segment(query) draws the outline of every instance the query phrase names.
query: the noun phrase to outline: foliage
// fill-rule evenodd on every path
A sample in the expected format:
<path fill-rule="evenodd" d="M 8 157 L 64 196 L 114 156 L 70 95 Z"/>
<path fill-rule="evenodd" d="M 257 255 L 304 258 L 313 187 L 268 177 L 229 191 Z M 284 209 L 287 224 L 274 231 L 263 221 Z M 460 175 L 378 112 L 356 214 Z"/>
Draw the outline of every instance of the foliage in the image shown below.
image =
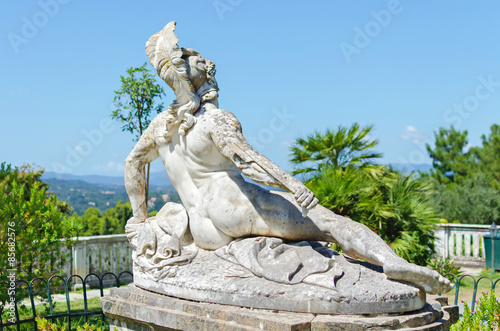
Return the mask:
<path fill-rule="evenodd" d="M 463 315 L 458 322 L 451 327 L 451 331 L 466 330 L 472 331 L 481 330 L 500 330 L 500 302 L 497 301 L 495 295 L 492 291 L 491 293 L 483 293 L 476 307 L 476 311 L 472 313 L 466 301 L 464 304 L 464 311 Z"/>
<path fill-rule="evenodd" d="M 429 144 L 425 145 L 433 162 L 433 169 L 431 169 L 430 176 L 442 184 L 455 183 L 463 183 L 464 180 L 469 177 L 476 165 L 474 153 L 467 149 L 468 145 L 467 131 L 458 131 L 453 126 L 449 129 L 440 128 L 439 132 L 435 133 L 435 146 L 433 150 Z"/>
<path fill-rule="evenodd" d="M 86 210 L 85 214 L 81 216 L 75 215 L 76 219 L 83 227 L 80 232 L 80 235 L 85 236 L 99 235 L 118 234 L 125 233 L 125 225 L 128 219 L 132 218 L 132 209 L 130 203 L 128 202 L 124 204 L 119 200 L 114 208 L 107 209 L 104 213 L 100 213 L 99 209 L 91 207 Z"/>
<path fill-rule="evenodd" d="M 427 266 L 433 270 L 437 271 L 439 274 L 444 275 L 450 273 L 454 274 L 455 275 L 460 278 L 462 276 L 463 272 L 460 267 L 455 266 L 454 264 L 454 260 L 453 260 L 448 257 L 444 258 L 436 255 L 433 259 L 431 259 Z"/>
<path fill-rule="evenodd" d="M 48 319 L 38 317 L 34 320 L 36 320 L 37 324 L 39 330 L 44 331 L 65 331 L 67 326 L 63 325 L 59 325 L 55 323 L 51 323 Z"/>
<path fill-rule="evenodd" d="M 91 207 L 87 209 L 84 215 L 80 216 L 76 214 L 73 215 L 81 227 L 78 235 L 85 236 L 121 234 L 125 233 L 125 227 L 127 220 L 132 217 L 132 209 L 129 202 L 122 204 L 121 200 L 117 202 L 116 206 L 108 209 L 103 213 L 100 212 L 98 208 Z M 154 210 L 149 213 L 149 216 L 155 216 L 158 211 Z"/>
<path fill-rule="evenodd" d="M 67 330 L 65 325 L 60 325 L 56 323 L 52 323 L 47 319 L 39 317 L 37 317 L 36 320 L 39 330 L 44 331 L 63 331 Z M 86 323 L 82 326 L 77 326 L 76 330 L 79 331 L 102 331 L 101 327 L 97 327 L 96 325 L 90 325 Z"/>
<path fill-rule="evenodd" d="M 369 142 L 366 138 L 372 127 L 367 127 L 359 134 L 345 134 L 345 132 L 359 132 L 359 126 L 355 124 L 348 130 L 340 126 L 339 131 L 344 133 L 338 135 L 332 131 L 327 134 L 330 138 L 320 141 L 317 135 L 310 136 L 307 141 L 299 139 L 292 149 L 292 161 L 298 167 L 303 166 L 307 168 L 299 168 L 294 173 L 308 173 L 313 175 L 304 182 L 314 193 L 321 204 L 335 213 L 363 223 L 385 240 L 397 254 L 414 263 L 425 265 L 433 254 L 434 226 L 438 219 L 429 198 L 431 186 L 418 180 L 414 177 L 403 175 L 387 166 L 370 164 L 369 160 L 380 155 L 367 151 L 367 147 L 372 148 L 378 144 L 376 140 Z M 331 153 L 339 146 L 349 146 L 347 152 L 339 152 L 352 157 L 343 157 L 339 163 L 338 152 Z M 306 162 L 311 160 L 316 162 L 312 167 Z M 358 143 L 360 135 L 365 143 Z M 308 146 L 321 146 L 313 149 Z"/>
<path fill-rule="evenodd" d="M 54 273 L 63 273 L 62 268 L 69 255 L 67 250 L 71 244 L 70 237 L 76 235 L 77 225 L 74 219 L 70 217 L 71 208 L 68 204 L 59 200 L 55 195 L 48 193 L 48 185 L 40 180 L 43 170 L 28 166 L 13 168 L 4 162 L 0 166 L 0 236 L 5 244 L 0 246 L 0 260 L 5 262 L 0 265 L 0 281 L 6 281 L 13 270 L 17 279 L 32 279 L 36 277 L 48 278 Z M 20 302 L 27 294 L 25 290 L 17 289 L 16 297 Z M 7 291 L 1 290 L 0 295 L 0 302 L 4 303 L 7 299 Z"/>
<path fill-rule="evenodd" d="M 476 173 L 462 184 L 451 185 L 439 184 L 435 179 L 433 182 L 435 188 L 431 198 L 436 209 L 443 217 L 452 222 L 456 221 L 467 224 L 490 224 L 493 222 L 500 222 L 500 193 L 496 190 L 490 187 L 490 182 L 487 176 L 482 173 Z"/>
<path fill-rule="evenodd" d="M 354 123 L 349 129 L 341 126 L 336 131 L 328 130 L 324 133 L 316 132 L 305 139 L 301 138 L 297 139 L 291 149 L 291 162 L 298 167 L 291 173 L 294 175 L 301 173 L 308 174 L 318 174 L 324 169 L 330 167 L 342 167 L 348 165 L 360 165 L 371 161 L 376 158 L 380 158 L 381 155 L 370 150 L 378 144 L 377 140 L 370 139 L 369 135 L 374 126 L 368 126 L 361 128 L 358 123 Z"/>

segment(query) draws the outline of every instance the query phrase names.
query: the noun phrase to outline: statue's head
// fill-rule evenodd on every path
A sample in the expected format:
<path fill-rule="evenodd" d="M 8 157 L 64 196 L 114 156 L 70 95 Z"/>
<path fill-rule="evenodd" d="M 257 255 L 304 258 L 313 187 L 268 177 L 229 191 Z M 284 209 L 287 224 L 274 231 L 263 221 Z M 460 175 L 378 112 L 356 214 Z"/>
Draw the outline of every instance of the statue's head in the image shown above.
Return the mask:
<path fill-rule="evenodd" d="M 218 91 L 218 86 L 215 77 L 216 70 L 215 69 L 215 64 L 211 61 L 206 59 L 199 53 L 193 49 L 187 48 L 182 48 L 183 52 L 183 56 L 182 57 L 186 62 L 188 76 L 196 92 L 202 99 L 209 92 Z"/>
<path fill-rule="evenodd" d="M 211 61 L 207 60 L 196 51 L 189 48 L 182 48 L 177 45 L 179 41 L 175 33 L 175 28 L 176 22 L 170 22 L 159 32 L 151 36 L 146 45 L 146 54 L 149 56 L 150 62 L 157 71 L 158 75 L 171 87 L 177 97 L 168 108 L 167 126 L 165 136 L 168 142 L 172 134 L 172 130 L 180 123 L 178 130 L 179 134 L 184 135 L 194 124 L 196 120 L 193 115 L 198 109 L 201 102 L 209 101 L 217 102 L 218 92 L 218 87 L 215 78 L 215 64 Z"/>

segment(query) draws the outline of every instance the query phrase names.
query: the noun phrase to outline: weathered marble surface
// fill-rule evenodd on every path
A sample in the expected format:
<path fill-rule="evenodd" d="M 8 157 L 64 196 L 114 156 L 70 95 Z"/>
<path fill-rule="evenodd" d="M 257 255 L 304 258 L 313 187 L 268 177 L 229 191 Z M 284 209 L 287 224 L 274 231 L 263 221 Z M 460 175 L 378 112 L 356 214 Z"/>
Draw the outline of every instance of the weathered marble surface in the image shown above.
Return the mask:
<path fill-rule="evenodd" d="M 439 302 L 432 299 L 421 309 L 417 311 L 400 315 L 371 316 L 353 315 L 322 315 L 307 313 L 296 313 L 258 309 L 241 308 L 232 306 L 198 302 L 174 298 L 143 290 L 132 285 L 124 288 L 112 289 L 110 295 L 100 299 L 105 313 L 110 320 L 110 329 L 142 331 L 149 330 L 223 330 L 227 331 L 246 330 L 301 330 L 386 330 L 390 329 L 419 330 L 449 330 L 450 326 L 458 320 L 458 306 L 448 306 L 446 299 L 441 297 Z"/>
<path fill-rule="evenodd" d="M 213 252 L 200 249 L 197 256 L 188 265 L 170 266 L 164 269 L 165 277 L 160 280 L 155 280 L 137 267 L 134 271 L 134 284 L 141 288 L 175 297 L 199 301 L 257 308 L 299 312 L 310 312 L 328 314 L 380 314 L 405 312 L 417 310 L 425 305 L 425 293 L 413 285 L 390 280 L 384 275 L 380 268 L 364 263 L 364 266 L 356 262 L 346 261 L 339 266 L 346 273 L 336 283 L 333 289 L 301 283 L 293 285 L 279 284 L 254 275 L 245 268 L 220 258 Z"/>

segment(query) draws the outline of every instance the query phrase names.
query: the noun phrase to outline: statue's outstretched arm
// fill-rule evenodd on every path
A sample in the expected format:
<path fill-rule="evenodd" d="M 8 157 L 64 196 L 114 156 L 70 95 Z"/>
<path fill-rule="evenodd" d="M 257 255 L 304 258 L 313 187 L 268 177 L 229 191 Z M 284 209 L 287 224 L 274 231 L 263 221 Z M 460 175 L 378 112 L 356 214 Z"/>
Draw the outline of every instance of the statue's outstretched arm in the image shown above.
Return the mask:
<path fill-rule="evenodd" d="M 283 170 L 277 165 L 266 157 L 253 149 L 243 136 L 241 126 L 239 122 L 233 114 L 227 111 L 219 110 L 214 117 L 215 121 L 214 128 L 211 133 L 212 138 L 221 153 L 229 160 L 247 177 L 255 182 L 273 187 L 290 191 L 295 194 L 295 197 L 300 206 L 307 209 L 313 208 L 318 202 L 313 193 L 301 182 Z"/>
<path fill-rule="evenodd" d="M 153 135 L 153 125 L 150 125 L 148 129 L 144 132 L 135 146 L 125 161 L 124 178 L 125 176 L 125 185 L 131 204 L 134 219 L 131 223 L 144 221 L 148 217 L 147 210 L 147 203 L 145 197 L 145 173 L 144 168 L 146 164 L 153 161 L 159 157 L 159 155 Z"/>

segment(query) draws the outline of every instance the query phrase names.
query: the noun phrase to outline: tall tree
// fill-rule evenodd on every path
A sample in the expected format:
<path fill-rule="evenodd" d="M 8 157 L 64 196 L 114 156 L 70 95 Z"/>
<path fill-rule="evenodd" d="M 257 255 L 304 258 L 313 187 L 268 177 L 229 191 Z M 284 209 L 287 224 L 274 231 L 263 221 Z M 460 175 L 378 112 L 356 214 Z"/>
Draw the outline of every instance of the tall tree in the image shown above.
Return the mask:
<path fill-rule="evenodd" d="M 328 167 L 341 167 L 349 165 L 358 165 L 366 163 L 370 163 L 373 159 L 380 158 L 382 154 L 371 151 L 377 145 L 378 141 L 370 138 L 369 135 L 373 129 L 372 125 L 361 128 L 358 123 L 354 123 L 350 128 L 340 126 L 336 131 L 332 130 L 328 130 L 324 133 L 316 132 L 304 139 L 302 138 L 297 139 L 291 149 L 290 160 L 297 168 L 291 173 L 295 175 L 300 173 L 307 174 L 316 174 Z"/>
<path fill-rule="evenodd" d="M 127 70 L 128 76 L 121 76 L 121 88 L 115 92 L 114 104 L 116 108 L 112 113 L 111 117 L 122 122 L 122 131 L 128 131 L 135 135 L 135 140 L 138 141 L 143 132 L 149 125 L 151 112 L 160 113 L 163 109 L 163 103 L 157 103 L 157 100 L 162 98 L 165 94 L 163 87 L 156 82 L 155 76 L 147 67 L 147 62 L 142 66 L 136 68 L 132 67 Z M 146 202 L 148 199 L 150 164 L 148 162 L 146 174 Z"/>
<path fill-rule="evenodd" d="M 500 126 L 497 124 L 493 124 L 491 127 L 491 131 L 488 136 L 484 135 L 482 137 L 482 148 L 474 148 L 473 151 L 477 156 L 479 160 L 479 166 L 481 171 L 488 177 L 490 186 L 500 192 Z"/>
<path fill-rule="evenodd" d="M 446 184 L 451 183 L 462 183 L 471 176 L 474 170 L 476 163 L 474 156 L 468 148 L 468 131 L 463 131 L 456 130 L 452 125 L 451 129 L 440 128 L 439 132 L 435 132 L 435 145 L 434 150 L 428 143 L 426 146 L 428 152 L 433 161 L 433 169 L 431 169 L 430 176 L 435 179 L 440 183 Z"/>

